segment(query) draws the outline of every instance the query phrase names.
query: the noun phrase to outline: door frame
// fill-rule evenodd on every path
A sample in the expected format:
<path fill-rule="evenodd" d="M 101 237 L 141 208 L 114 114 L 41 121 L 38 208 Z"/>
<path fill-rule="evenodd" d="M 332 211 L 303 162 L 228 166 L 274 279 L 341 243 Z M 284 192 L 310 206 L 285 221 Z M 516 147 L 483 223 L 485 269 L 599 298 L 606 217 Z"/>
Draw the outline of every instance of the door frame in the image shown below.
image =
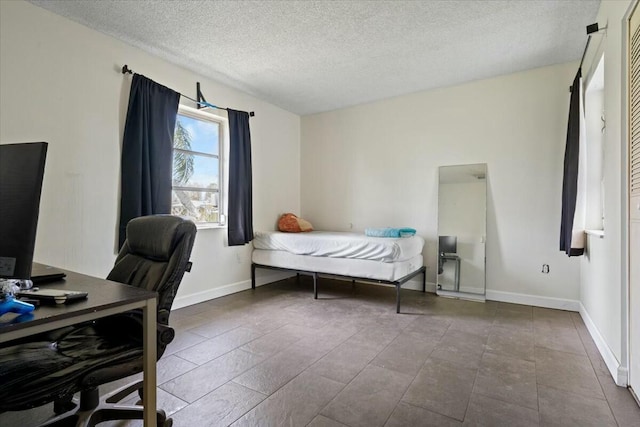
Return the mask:
<path fill-rule="evenodd" d="M 629 176 L 630 119 L 629 114 L 630 103 L 629 68 L 629 52 L 630 18 L 638 6 L 639 0 L 631 2 L 623 18 L 622 27 L 622 71 L 623 75 L 621 81 L 622 85 L 621 132 L 621 189 L 622 193 L 621 226 L 621 260 L 622 296 L 621 306 L 622 314 L 622 323 L 621 327 L 622 337 L 621 362 L 620 367 L 626 370 L 626 377 L 625 385 L 629 388 L 631 364 L 631 337 L 630 318 L 631 314 L 630 307 L 631 298 L 630 275 L 630 240 L 629 236 L 630 226 L 629 201 L 630 197 Z M 637 401 L 639 396 L 634 395 Z"/>

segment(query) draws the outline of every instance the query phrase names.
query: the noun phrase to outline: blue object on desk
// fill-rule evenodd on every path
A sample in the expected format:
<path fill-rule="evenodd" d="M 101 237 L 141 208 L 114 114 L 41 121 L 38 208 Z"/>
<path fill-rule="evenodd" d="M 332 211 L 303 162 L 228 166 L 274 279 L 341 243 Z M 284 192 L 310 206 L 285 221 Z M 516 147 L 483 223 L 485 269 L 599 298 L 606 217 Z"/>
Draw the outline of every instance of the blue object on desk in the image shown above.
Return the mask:
<path fill-rule="evenodd" d="M 15 296 L 9 295 L 0 300 L 0 316 L 1 316 L 9 312 L 23 314 L 32 312 L 35 308 L 35 306 L 31 304 L 15 299 Z"/>

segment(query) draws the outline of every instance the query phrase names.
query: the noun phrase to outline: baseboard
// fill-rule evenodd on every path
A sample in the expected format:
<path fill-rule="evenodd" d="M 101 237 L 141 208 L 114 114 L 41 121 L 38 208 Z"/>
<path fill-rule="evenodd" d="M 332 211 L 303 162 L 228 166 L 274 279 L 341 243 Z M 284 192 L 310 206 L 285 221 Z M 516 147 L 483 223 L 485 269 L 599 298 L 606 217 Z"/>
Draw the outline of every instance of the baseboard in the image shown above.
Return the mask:
<path fill-rule="evenodd" d="M 409 289 L 413 290 L 422 291 L 422 280 L 420 279 L 418 280 L 411 280 L 402 285 L 402 289 Z M 426 292 L 436 293 L 436 284 L 434 283 L 426 282 L 425 287 Z"/>
<path fill-rule="evenodd" d="M 251 279 L 238 282 L 190 294 L 176 297 L 172 305 L 172 309 L 178 309 L 228 295 L 249 289 L 251 288 Z M 272 271 L 256 274 L 256 286 L 260 286 L 291 277 L 295 274 L 283 272 Z"/>
<path fill-rule="evenodd" d="M 528 305 L 540 307 L 579 312 L 580 310 L 580 302 L 576 300 L 565 299 L 532 295 L 491 290 L 486 290 L 486 300 Z"/>
<path fill-rule="evenodd" d="M 597 347 L 612 377 L 618 386 L 626 387 L 628 379 L 628 372 L 627 368 L 621 366 L 617 359 L 604 339 L 582 303 L 580 303 L 579 312 L 584 322 L 586 327 Z"/>
<path fill-rule="evenodd" d="M 437 289 L 437 284 L 435 283 L 430 282 L 426 282 L 426 292 L 436 293 Z"/>
<path fill-rule="evenodd" d="M 403 289 L 422 291 L 422 279 L 420 274 L 418 277 L 410 280 L 403 284 L 401 287 Z M 436 293 L 436 283 L 426 282 L 425 287 L 425 292 Z M 329 278 L 333 278 L 337 280 L 350 280 L 344 276 L 333 276 L 329 274 L 320 273 L 321 277 Z M 392 284 L 376 283 L 372 281 L 368 281 L 362 280 L 362 283 L 373 285 L 391 287 L 395 287 Z"/>
<path fill-rule="evenodd" d="M 617 370 L 617 375 L 615 379 L 614 379 L 617 385 L 623 387 L 627 387 L 628 383 L 629 373 L 627 368 L 620 366 L 619 366 Z"/>
<path fill-rule="evenodd" d="M 235 283 L 182 296 L 177 296 L 174 300 L 172 307 L 173 310 L 196 304 L 238 292 L 251 288 L 251 280 L 240 281 Z"/>
<path fill-rule="evenodd" d="M 484 301 L 485 288 L 479 287 L 472 287 L 460 286 L 459 291 L 459 292 L 463 293 L 474 294 L 482 295 Z"/>
<path fill-rule="evenodd" d="M 474 294 L 474 293 L 461 292 L 455 291 L 449 291 L 440 289 L 436 291 L 437 295 L 450 298 L 454 298 L 472 301 L 479 302 L 485 302 L 486 298 L 484 294 L 478 293 Z"/>
<path fill-rule="evenodd" d="M 406 289 L 411 290 L 422 291 L 422 279 L 416 280 L 410 280 L 402 285 L 401 287 L 404 291 Z M 426 282 L 425 287 L 425 292 L 436 293 L 436 283 Z M 379 286 L 394 287 L 394 285 L 390 284 L 377 283 L 373 282 L 367 282 L 363 281 L 362 283 Z M 338 280 L 345 280 L 345 278 L 343 277 L 338 278 Z"/>
<path fill-rule="evenodd" d="M 288 279 L 286 278 L 295 277 L 295 273 L 283 271 L 277 271 L 271 270 L 267 271 L 263 270 L 256 270 L 256 287 L 261 286 L 278 281 Z M 249 283 L 250 286 L 250 280 Z"/>

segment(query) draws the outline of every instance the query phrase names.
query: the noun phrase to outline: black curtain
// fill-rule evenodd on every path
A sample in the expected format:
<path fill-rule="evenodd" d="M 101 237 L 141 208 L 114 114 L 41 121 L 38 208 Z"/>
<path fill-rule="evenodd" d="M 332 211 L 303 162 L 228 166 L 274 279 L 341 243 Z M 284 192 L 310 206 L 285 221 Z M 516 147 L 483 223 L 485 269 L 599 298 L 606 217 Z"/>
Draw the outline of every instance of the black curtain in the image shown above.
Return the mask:
<path fill-rule="evenodd" d="M 247 112 L 228 109 L 230 145 L 229 170 L 228 245 L 233 246 L 243 245 L 251 241 L 253 237 L 252 216 L 252 178 L 251 155 L 251 139 L 249 125 L 249 116 Z"/>
<path fill-rule="evenodd" d="M 131 219 L 141 216 L 156 214 L 168 214 L 171 210 L 172 166 L 172 146 L 180 94 L 139 74 L 134 74 L 132 82 L 123 139 L 121 166 L 121 198 L 119 232 L 119 248 L 123 245 L 126 235 L 126 225 Z"/>
<path fill-rule="evenodd" d="M 562 212 L 560 238 L 560 250 L 565 252 L 569 256 L 576 256 L 583 255 L 584 248 L 582 244 L 577 244 L 573 238 L 573 229 L 576 206 L 577 194 L 581 120 L 580 114 L 581 90 L 581 69 L 578 70 L 571 87 L 570 105 L 564 162 L 564 171 L 562 201 Z"/>

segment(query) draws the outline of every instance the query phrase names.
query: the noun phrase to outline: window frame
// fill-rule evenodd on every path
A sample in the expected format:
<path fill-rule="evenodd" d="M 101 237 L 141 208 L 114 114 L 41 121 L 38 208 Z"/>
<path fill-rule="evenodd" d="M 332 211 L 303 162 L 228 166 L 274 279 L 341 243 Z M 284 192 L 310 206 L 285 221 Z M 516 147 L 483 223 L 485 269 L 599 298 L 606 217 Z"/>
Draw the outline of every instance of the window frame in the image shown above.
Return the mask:
<path fill-rule="evenodd" d="M 180 104 L 177 113 L 178 116 L 185 116 L 200 121 L 212 122 L 218 124 L 218 149 L 217 154 L 211 154 L 193 150 L 175 149 L 175 140 L 172 144 L 172 176 L 173 178 L 173 157 L 176 150 L 183 153 L 191 153 L 200 156 L 218 159 L 218 222 L 196 222 L 197 229 L 218 228 L 226 228 L 227 224 L 227 188 L 226 184 L 227 170 L 228 132 L 228 118 L 222 115 Z M 199 191 L 212 192 L 209 188 L 199 187 L 191 187 L 175 186 L 172 179 L 172 184 L 171 188 L 172 194 L 175 188 L 184 191 Z M 178 120 L 177 116 L 176 125 Z"/>

